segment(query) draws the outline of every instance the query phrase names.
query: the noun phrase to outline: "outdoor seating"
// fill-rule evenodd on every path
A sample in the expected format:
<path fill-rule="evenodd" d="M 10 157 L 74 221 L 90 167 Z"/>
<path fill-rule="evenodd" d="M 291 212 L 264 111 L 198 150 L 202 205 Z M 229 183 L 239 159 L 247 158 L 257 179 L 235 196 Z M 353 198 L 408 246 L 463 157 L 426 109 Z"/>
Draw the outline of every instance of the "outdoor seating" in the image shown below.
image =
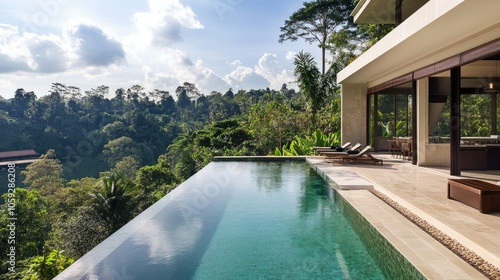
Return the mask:
<path fill-rule="evenodd" d="M 344 155 L 349 155 L 349 151 L 354 151 L 358 150 L 361 146 L 361 144 L 359 143 L 357 143 L 348 150 L 340 151 L 339 152 L 332 150 L 328 151 L 324 150 L 318 151 L 319 155 L 324 156 L 328 158 L 332 158 Z"/>
<path fill-rule="evenodd" d="M 413 140 L 409 139 L 401 143 L 401 153 L 404 161 L 405 158 L 409 160 L 411 159 L 412 155 L 412 141 Z"/>
<path fill-rule="evenodd" d="M 491 183 L 473 179 L 448 179 L 448 199 L 454 199 L 479 210 L 481 213 L 498 212 L 500 211 L 500 186 Z"/>
<path fill-rule="evenodd" d="M 389 150 L 391 154 L 392 157 L 401 157 L 404 159 L 410 159 L 412 156 L 412 152 L 411 148 L 412 144 L 412 140 L 411 138 L 403 137 L 393 137 L 392 140 L 388 140 L 389 144 Z"/>
<path fill-rule="evenodd" d="M 338 147 L 313 147 L 313 151 L 314 149 L 315 153 L 317 153 L 319 154 L 324 151 L 327 152 L 337 152 L 336 149 Z M 350 147 L 351 146 L 351 142 L 347 142 L 341 146 L 339 147 L 344 150 Z"/>
<path fill-rule="evenodd" d="M 362 150 L 357 153 L 341 152 L 329 152 L 321 153 L 321 155 L 323 155 L 328 159 L 338 159 L 342 161 L 343 162 L 372 162 L 375 164 L 379 163 L 383 166 L 383 160 L 381 159 L 376 158 L 370 153 L 371 147 L 372 146 L 368 145 Z"/>
<path fill-rule="evenodd" d="M 375 157 L 370 153 L 371 147 L 372 146 L 368 145 L 362 150 L 359 153 L 355 154 L 350 154 L 341 158 L 343 162 L 361 162 L 365 161 L 367 162 L 371 162 L 375 164 L 379 163 L 383 166 L 383 160 Z"/>
<path fill-rule="evenodd" d="M 389 150 L 391 154 L 392 157 L 397 157 L 401 152 L 401 142 L 396 138 L 398 137 L 393 137 L 392 140 L 388 140 L 389 144 Z"/>

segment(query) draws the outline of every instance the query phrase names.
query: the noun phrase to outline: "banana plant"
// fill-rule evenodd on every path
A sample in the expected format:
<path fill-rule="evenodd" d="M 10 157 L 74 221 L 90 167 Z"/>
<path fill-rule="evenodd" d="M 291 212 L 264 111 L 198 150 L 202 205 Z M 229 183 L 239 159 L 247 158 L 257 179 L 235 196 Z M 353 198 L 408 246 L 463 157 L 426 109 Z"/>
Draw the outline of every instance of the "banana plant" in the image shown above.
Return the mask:
<path fill-rule="evenodd" d="M 381 133 L 380 137 L 385 137 L 387 138 L 392 137 L 393 133 L 392 132 L 391 122 L 389 121 L 386 123 L 385 123 L 381 121 L 379 123 L 379 128 L 380 126 L 382 130 Z"/>
<path fill-rule="evenodd" d="M 310 155 L 314 155 L 313 147 L 318 146 L 339 146 L 340 132 L 326 134 L 322 132 L 318 129 L 311 136 L 307 136 L 304 138 L 297 136 L 289 144 L 285 144 L 282 148 L 276 148 L 275 155 L 280 156 L 289 156 Z"/>

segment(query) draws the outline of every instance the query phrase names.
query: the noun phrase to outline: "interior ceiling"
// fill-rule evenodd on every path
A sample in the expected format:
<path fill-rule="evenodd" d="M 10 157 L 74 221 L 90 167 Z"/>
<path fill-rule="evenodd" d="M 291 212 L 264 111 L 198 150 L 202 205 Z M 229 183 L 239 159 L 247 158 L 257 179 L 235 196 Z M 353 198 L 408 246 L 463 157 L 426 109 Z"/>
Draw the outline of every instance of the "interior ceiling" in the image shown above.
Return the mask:
<path fill-rule="evenodd" d="M 487 80 L 492 77 L 500 77 L 500 56 L 498 60 L 493 59 L 495 57 L 489 57 L 489 58 L 482 60 L 477 61 L 466 65 L 461 66 L 461 76 L 464 78 L 475 78 L 480 79 Z M 450 71 L 448 70 L 432 76 L 436 77 L 450 77 Z"/>
<path fill-rule="evenodd" d="M 487 58 L 483 60 L 478 61 L 465 65 L 461 67 L 462 81 L 462 87 L 467 88 L 475 88 L 480 87 L 493 80 L 491 79 L 495 77 L 497 78 L 500 77 L 500 55 L 496 55 Z M 433 77 L 450 77 L 450 71 L 448 70 L 432 76 Z M 406 89 L 413 87 L 411 82 L 410 82 L 395 87 L 395 88 Z"/>
<path fill-rule="evenodd" d="M 497 54 L 483 59 L 484 60 L 500 60 L 500 53 Z"/>

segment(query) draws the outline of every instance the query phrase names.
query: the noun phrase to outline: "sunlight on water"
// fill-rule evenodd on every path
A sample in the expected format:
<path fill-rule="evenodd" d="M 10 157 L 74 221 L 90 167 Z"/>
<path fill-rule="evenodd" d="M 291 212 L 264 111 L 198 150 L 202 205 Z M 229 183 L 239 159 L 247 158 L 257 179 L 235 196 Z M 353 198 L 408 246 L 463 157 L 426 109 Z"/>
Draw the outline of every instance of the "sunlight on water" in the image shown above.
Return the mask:
<path fill-rule="evenodd" d="M 333 190 L 306 164 L 302 162 L 212 162 L 199 172 L 114 234 L 62 274 L 73 279 L 259 279 L 384 279 L 382 273 L 342 212 Z"/>

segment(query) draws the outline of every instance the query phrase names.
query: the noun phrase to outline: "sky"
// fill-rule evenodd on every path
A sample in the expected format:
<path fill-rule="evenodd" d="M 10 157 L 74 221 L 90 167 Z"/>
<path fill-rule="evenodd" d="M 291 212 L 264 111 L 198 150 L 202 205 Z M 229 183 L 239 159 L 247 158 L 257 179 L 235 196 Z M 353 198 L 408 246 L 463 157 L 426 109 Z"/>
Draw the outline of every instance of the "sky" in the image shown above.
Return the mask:
<path fill-rule="evenodd" d="M 279 90 L 285 82 L 289 88 L 297 88 L 293 72 L 293 58 L 301 50 L 311 53 L 319 64 L 320 49 L 302 40 L 279 43 L 280 28 L 291 14 L 302 7 L 303 0 L 124 0 L 24 0 L 20 1 L 0 0 L 0 96 L 11 99 L 18 88 L 33 92 L 39 97 L 47 95 L 53 83 L 59 83 L 80 88 L 82 93 L 103 85 L 108 86 L 111 98 L 118 87 L 127 89 L 135 85 L 142 85 L 148 92 L 156 89 L 169 91 L 175 98 L 175 89 L 185 82 L 193 83 L 204 95 L 214 91 L 224 93 L 231 87 L 233 91 L 269 88 Z"/>

